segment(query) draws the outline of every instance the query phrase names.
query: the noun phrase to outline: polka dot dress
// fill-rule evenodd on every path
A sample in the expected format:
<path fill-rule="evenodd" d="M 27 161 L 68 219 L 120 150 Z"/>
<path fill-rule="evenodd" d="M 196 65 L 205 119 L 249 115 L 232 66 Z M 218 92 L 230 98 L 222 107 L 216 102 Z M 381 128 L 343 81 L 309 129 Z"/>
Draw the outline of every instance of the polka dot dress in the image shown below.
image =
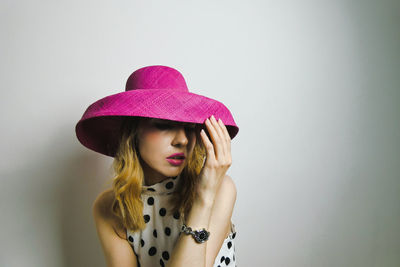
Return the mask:
<path fill-rule="evenodd" d="M 168 203 L 172 193 L 175 189 L 180 180 L 180 176 L 169 178 L 163 181 L 150 186 L 143 186 L 141 196 L 144 205 L 143 212 L 144 219 L 146 223 L 146 228 L 142 231 L 134 232 L 127 229 L 127 239 L 133 249 L 138 261 L 138 266 L 145 267 L 165 266 L 170 258 L 179 236 L 182 223 L 181 217 L 179 213 L 171 214 L 170 209 L 173 207 Z M 236 234 L 233 222 L 231 231 L 224 241 L 222 246 L 214 262 L 214 267 L 231 266 L 236 266 L 235 251 L 235 246 L 234 241 Z"/>

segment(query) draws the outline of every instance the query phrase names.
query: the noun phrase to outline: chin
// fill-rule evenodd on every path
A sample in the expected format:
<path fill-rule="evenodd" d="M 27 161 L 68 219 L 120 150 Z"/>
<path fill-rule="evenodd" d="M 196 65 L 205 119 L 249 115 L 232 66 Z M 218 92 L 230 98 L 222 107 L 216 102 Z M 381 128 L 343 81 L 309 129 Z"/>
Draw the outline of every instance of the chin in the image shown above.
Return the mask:
<path fill-rule="evenodd" d="M 173 177 L 177 176 L 181 173 L 183 169 L 178 169 L 174 171 L 168 171 L 164 173 L 163 174 L 168 177 Z"/>
<path fill-rule="evenodd" d="M 164 171 L 161 172 L 161 169 L 160 172 L 162 173 L 166 176 L 170 177 L 177 176 L 181 173 L 186 166 L 187 165 L 183 165 L 183 166 L 176 167 L 172 166 L 166 167 L 168 168 L 163 168 Z"/>

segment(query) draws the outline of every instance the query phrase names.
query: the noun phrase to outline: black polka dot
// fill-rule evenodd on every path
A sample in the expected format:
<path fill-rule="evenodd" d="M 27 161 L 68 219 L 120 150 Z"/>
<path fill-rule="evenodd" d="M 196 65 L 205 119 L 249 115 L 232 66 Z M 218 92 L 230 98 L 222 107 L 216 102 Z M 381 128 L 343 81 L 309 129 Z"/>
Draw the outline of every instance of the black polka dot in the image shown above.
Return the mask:
<path fill-rule="evenodd" d="M 180 218 L 180 214 L 179 211 L 176 211 L 173 215 L 173 216 L 175 219 L 179 219 Z"/>
<path fill-rule="evenodd" d="M 232 245 L 232 242 L 230 240 L 227 244 L 228 249 L 230 249 Z"/>
<path fill-rule="evenodd" d="M 155 229 L 154 228 L 153 235 L 156 239 L 157 237 L 157 230 Z"/>
<path fill-rule="evenodd" d="M 147 201 L 148 205 L 153 205 L 154 203 L 154 198 L 153 197 L 149 197 Z"/>
<path fill-rule="evenodd" d="M 162 254 L 163 259 L 165 260 L 169 260 L 169 255 L 168 251 L 164 251 Z"/>
<path fill-rule="evenodd" d="M 131 235 L 130 237 L 129 235 L 128 240 L 133 243 L 134 241 L 133 237 Z"/>
<path fill-rule="evenodd" d="M 165 265 L 162 259 L 160 259 L 160 266 L 165 267 Z"/>
<path fill-rule="evenodd" d="M 153 188 L 149 188 L 146 190 L 154 192 L 157 191 Z"/>
<path fill-rule="evenodd" d="M 148 223 L 150 219 L 150 216 L 149 215 L 145 215 L 143 216 L 144 218 L 145 223 Z"/>
<path fill-rule="evenodd" d="M 236 235 L 236 231 L 234 234 L 233 232 L 232 239 L 234 239 Z"/>
<path fill-rule="evenodd" d="M 148 252 L 150 256 L 152 256 L 156 254 L 157 250 L 155 247 L 151 247 Z"/>
<path fill-rule="evenodd" d="M 221 264 L 224 260 L 225 262 L 225 257 L 223 255 L 220 260 Z"/>
<path fill-rule="evenodd" d="M 165 229 L 165 233 L 168 237 L 171 233 L 171 229 L 168 227 L 166 227 Z"/>
<path fill-rule="evenodd" d="M 161 216 L 165 216 L 166 214 L 166 209 L 165 208 L 161 208 L 159 211 L 159 213 Z"/>
<path fill-rule="evenodd" d="M 225 263 L 227 266 L 230 262 L 230 258 L 228 257 L 226 257 L 225 262 Z"/>
<path fill-rule="evenodd" d="M 172 189 L 174 184 L 171 180 L 170 182 L 169 182 L 164 186 L 168 189 Z"/>
<path fill-rule="evenodd" d="M 145 242 L 143 241 L 145 240 L 141 239 L 141 246 L 144 247 Z"/>

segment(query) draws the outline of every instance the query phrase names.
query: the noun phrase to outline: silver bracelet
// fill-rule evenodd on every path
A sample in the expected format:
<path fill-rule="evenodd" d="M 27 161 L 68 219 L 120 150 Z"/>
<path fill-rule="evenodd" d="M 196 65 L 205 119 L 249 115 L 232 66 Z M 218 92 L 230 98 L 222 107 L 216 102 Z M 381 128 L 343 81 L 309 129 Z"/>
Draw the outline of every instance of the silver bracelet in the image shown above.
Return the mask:
<path fill-rule="evenodd" d="M 188 235 L 191 234 L 197 243 L 202 243 L 208 240 L 209 236 L 210 236 L 210 232 L 206 231 L 206 229 L 204 228 L 200 230 L 195 230 L 193 231 L 191 227 L 189 227 L 184 224 L 183 224 L 180 232 L 182 232 Z"/>

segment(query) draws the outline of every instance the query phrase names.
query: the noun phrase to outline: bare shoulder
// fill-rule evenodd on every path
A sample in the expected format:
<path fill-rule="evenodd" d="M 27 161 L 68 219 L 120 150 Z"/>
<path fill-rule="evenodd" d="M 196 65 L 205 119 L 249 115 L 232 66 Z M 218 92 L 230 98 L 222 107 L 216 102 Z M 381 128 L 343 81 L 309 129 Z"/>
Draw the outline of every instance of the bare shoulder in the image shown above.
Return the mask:
<path fill-rule="evenodd" d="M 92 208 L 95 220 L 101 219 L 102 220 L 109 222 L 111 222 L 113 218 L 111 210 L 112 204 L 114 199 L 114 195 L 112 189 L 108 189 L 108 190 L 101 192 L 96 198 L 93 203 Z"/>
<path fill-rule="evenodd" d="M 112 189 L 109 189 L 102 192 L 98 195 L 94 201 L 92 208 L 95 222 L 101 221 L 110 225 L 118 236 L 123 239 L 126 239 L 126 234 L 125 229 L 122 224 L 120 220 L 117 216 L 113 214 L 111 209 L 114 198 L 115 200 L 114 194 Z"/>
<path fill-rule="evenodd" d="M 137 259 L 128 241 L 122 235 L 122 238 L 118 232 L 117 221 L 111 211 L 111 206 L 114 199 L 113 190 L 106 190 L 98 195 L 93 204 L 92 209 L 97 232 L 104 254 L 108 266 L 113 267 L 137 267 Z"/>

